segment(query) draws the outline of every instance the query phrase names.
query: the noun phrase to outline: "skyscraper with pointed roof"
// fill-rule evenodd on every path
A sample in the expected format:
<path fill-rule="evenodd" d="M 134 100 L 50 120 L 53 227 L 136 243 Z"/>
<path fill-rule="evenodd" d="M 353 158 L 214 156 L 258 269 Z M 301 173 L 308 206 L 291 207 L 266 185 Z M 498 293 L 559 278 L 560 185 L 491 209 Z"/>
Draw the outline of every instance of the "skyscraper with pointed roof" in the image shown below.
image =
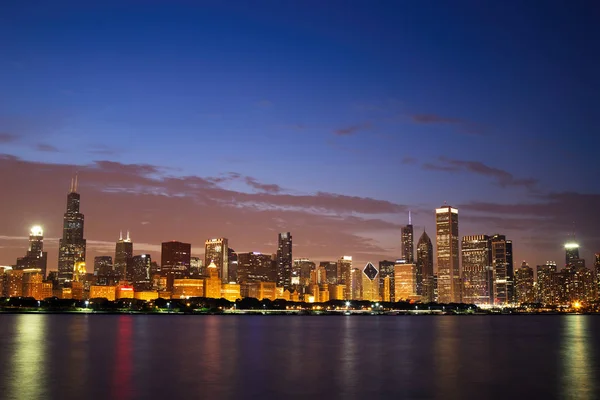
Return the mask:
<path fill-rule="evenodd" d="M 114 269 L 117 275 L 122 279 L 131 279 L 131 276 L 127 275 L 132 275 L 130 270 L 131 262 L 133 255 L 133 244 L 130 235 L 129 231 L 127 231 L 127 235 L 125 239 L 123 237 L 122 230 L 119 236 L 119 240 L 116 242 L 114 264 Z"/>
<path fill-rule="evenodd" d="M 402 258 L 408 263 L 414 263 L 414 232 L 413 228 L 411 214 L 409 210 L 409 224 L 403 227 L 402 228 L 401 246 L 402 254 Z"/>
<path fill-rule="evenodd" d="M 84 238 L 84 216 L 80 211 L 80 195 L 78 192 L 78 176 L 71 180 L 70 190 L 67 196 L 67 209 L 63 219 L 63 232 L 62 237 L 59 241 L 58 272 L 58 279 L 60 284 L 72 281 L 75 267 L 75 265 L 81 262 L 85 262 L 86 252 L 86 241 Z"/>
<path fill-rule="evenodd" d="M 434 283 L 433 260 L 433 248 L 431 240 L 424 230 L 417 244 L 417 269 L 422 278 L 421 288 L 417 287 L 417 292 L 421 297 L 423 302 L 430 302 L 434 301 Z"/>

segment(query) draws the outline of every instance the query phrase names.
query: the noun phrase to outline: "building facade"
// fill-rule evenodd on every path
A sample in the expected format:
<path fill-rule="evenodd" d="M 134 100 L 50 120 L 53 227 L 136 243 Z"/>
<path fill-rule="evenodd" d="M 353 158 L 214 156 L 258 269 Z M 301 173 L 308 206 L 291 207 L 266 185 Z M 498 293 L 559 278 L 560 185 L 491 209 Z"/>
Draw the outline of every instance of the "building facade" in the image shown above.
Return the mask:
<path fill-rule="evenodd" d="M 58 278 L 59 284 L 64 284 L 73 280 L 75 264 L 81 262 L 85 262 L 86 256 L 86 241 L 84 238 L 84 216 L 80 211 L 80 195 L 77 191 L 78 187 L 77 176 L 74 181 L 72 179 L 70 191 L 67 196 L 67 210 L 63 217 L 63 226 L 62 237 L 59 241 L 58 264 Z"/>
<path fill-rule="evenodd" d="M 219 275 L 223 283 L 229 283 L 230 279 L 229 274 L 229 253 L 228 238 L 215 238 L 206 240 L 205 245 L 205 256 L 204 265 L 207 266 L 213 263 L 216 265 L 219 272 Z"/>
<path fill-rule="evenodd" d="M 435 300 L 434 293 L 434 271 L 433 267 L 434 263 L 434 254 L 431 240 L 425 231 L 424 231 L 419 240 L 417 246 L 417 260 L 416 264 L 422 278 L 421 286 L 417 282 L 417 292 L 422 298 L 422 302 L 432 302 Z"/>
<path fill-rule="evenodd" d="M 486 235 L 475 235 L 473 236 L 463 236 L 461 248 L 462 256 L 463 294 L 463 302 L 470 304 L 490 304 L 490 292 L 491 254 L 490 238 Z"/>
<path fill-rule="evenodd" d="M 292 251 L 292 236 L 290 232 L 286 232 L 278 234 L 277 266 L 277 285 L 286 289 L 291 288 L 292 268 L 293 264 Z"/>
<path fill-rule="evenodd" d="M 125 239 L 123 239 L 122 231 L 120 232 L 120 236 L 118 241 L 116 242 L 115 251 L 114 266 L 115 274 L 121 278 L 119 279 L 132 279 L 128 274 L 130 267 L 130 263 L 133 256 L 133 244 L 128 231 Z"/>
<path fill-rule="evenodd" d="M 436 209 L 436 231 L 438 279 L 438 301 L 441 303 L 459 303 L 462 301 L 461 290 L 461 283 L 459 259 L 459 244 L 458 213 L 458 209 L 448 206 L 444 206 Z"/>

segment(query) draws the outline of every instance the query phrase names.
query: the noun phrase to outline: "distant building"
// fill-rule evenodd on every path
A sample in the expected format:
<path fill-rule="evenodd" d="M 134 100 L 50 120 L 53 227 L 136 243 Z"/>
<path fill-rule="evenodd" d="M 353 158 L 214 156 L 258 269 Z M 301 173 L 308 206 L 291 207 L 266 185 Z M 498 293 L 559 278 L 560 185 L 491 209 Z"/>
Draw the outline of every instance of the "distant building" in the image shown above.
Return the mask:
<path fill-rule="evenodd" d="M 191 257 L 190 260 L 190 276 L 197 278 L 198 277 L 204 276 L 204 266 L 203 261 L 204 260 L 199 257 Z"/>
<path fill-rule="evenodd" d="M 236 283 L 228 283 L 226 284 L 222 284 L 221 293 L 221 297 L 229 301 L 234 302 L 238 299 L 241 299 L 241 292 L 240 285 Z"/>
<path fill-rule="evenodd" d="M 116 243 L 115 249 L 114 268 L 116 275 L 120 277 L 120 279 L 132 279 L 128 274 L 130 267 L 131 260 L 133 256 L 133 244 L 130 238 L 129 231 L 125 239 L 123 239 L 122 232 L 120 232 L 120 236 L 118 241 Z"/>
<path fill-rule="evenodd" d="M 490 237 L 493 274 L 493 294 L 494 304 L 501 305 L 507 304 L 513 302 L 514 280 L 514 269 L 512 251 L 512 241 L 506 239 L 505 235 L 494 235 Z"/>
<path fill-rule="evenodd" d="M 292 266 L 293 262 L 292 253 L 292 236 L 289 232 L 279 233 L 278 238 L 277 263 L 277 285 L 286 289 L 291 288 Z"/>
<path fill-rule="evenodd" d="M 43 229 L 39 226 L 33 226 L 30 231 L 28 251 L 24 257 L 17 259 L 15 269 L 32 269 L 30 268 L 40 269 L 44 279 L 46 277 L 47 267 L 47 252 L 43 252 Z"/>
<path fill-rule="evenodd" d="M 482 305 L 480 304 L 490 304 L 490 289 L 489 285 L 491 281 L 490 277 L 491 269 L 491 247 L 488 235 L 477 235 L 473 236 L 464 236 L 461 244 L 462 258 L 463 288 L 463 303 Z"/>
<path fill-rule="evenodd" d="M 534 281 L 534 272 L 532 268 L 525 262 L 523 262 L 520 268 L 516 270 L 515 277 L 515 294 L 517 304 L 533 303 L 535 302 Z"/>
<path fill-rule="evenodd" d="M 172 296 L 173 299 L 180 299 L 194 297 L 204 297 L 204 279 L 183 278 L 181 279 L 174 279 L 173 285 Z"/>
<path fill-rule="evenodd" d="M 129 276 L 129 280 L 133 283 L 134 289 L 137 291 L 143 291 L 148 290 L 152 287 L 150 271 L 152 262 L 150 254 L 140 254 L 142 255 L 137 255 L 131 258 L 129 272 L 126 274 Z"/>
<path fill-rule="evenodd" d="M 337 283 L 337 263 L 332 261 L 323 261 L 319 263 L 319 265 L 325 268 L 326 272 L 327 279 L 327 283 L 330 285 L 336 285 Z M 313 267 L 314 269 L 314 263 L 312 263 L 313 265 L 312 269 Z"/>
<path fill-rule="evenodd" d="M 596 297 L 599 298 L 600 296 L 600 253 L 596 253 L 595 256 L 595 269 L 596 283 L 595 287 L 596 293 Z"/>
<path fill-rule="evenodd" d="M 174 280 L 183 278 L 189 275 L 191 260 L 191 244 L 174 241 L 161 243 L 161 275 L 166 276 L 167 278 L 167 290 L 171 291 Z"/>
<path fill-rule="evenodd" d="M 23 288 L 24 274 L 24 270 L 6 269 L 4 275 L 4 295 L 7 297 L 19 297 L 23 296 Z"/>
<path fill-rule="evenodd" d="M 211 298 L 221 298 L 221 287 L 222 283 L 219 275 L 219 271 L 217 267 L 214 262 L 211 262 L 206 269 L 207 276 L 204 280 L 204 297 Z"/>
<path fill-rule="evenodd" d="M 537 302 L 547 305 L 551 305 L 555 303 L 554 300 L 554 275 L 557 271 L 556 263 L 549 261 L 545 263 L 547 264 L 537 266 Z"/>
<path fill-rule="evenodd" d="M 238 283 L 259 282 L 275 282 L 277 275 L 275 268 L 274 269 L 273 255 L 267 254 L 263 254 L 259 252 L 251 252 L 247 253 L 237 253 L 238 263 L 238 268 L 237 275 Z"/>
<path fill-rule="evenodd" d="M 434 256 L 432 243 L 429 237 L 424 230 L 417 244 L 417 269 L 420 273 L 422 277 L 422 283 L 421 287 L 417 286 L 418 293 L 422 298 L 423 302 L 430 302 L 434 301 L 434 281 L 433 260 Z"/>
<path fill-rule="evenodd" d="M 566 243 L 564 247 L 565 249 L 565 266 L 570 266 L 578 260 L 580 259 L 579 254 L 579 244 L 573 241 Z"/>
<path fill-rule="evenodd" d="M 241 296 L 255 298 L 259 300 L 267 299 L 272 300 L 276 300 L 277 296 L 277 288 L 275 282 L 252 282 L 250 283 L 243 283 L 240 285 L 241 291 Z"/>
<path fill-rule="evenodd" d="M 43 285 L 43 277 L 42 270 L 38 268 L 33 268 L 29 269 L 23 269 L 23 284 L 22 295 L 25 297 L 32 297 L 37 300 L 44 300 Z"/>
<path fill-rule="evenodd" d="M 337 262 L 337 283 L 345 286 L 345 295 L 344 293 L 345 300 L 352 300 L 353 298 L 352 287 L 353 289 L 352 272 L 352 256 L 342 256 Z"/>
<path fill-rule="evenodd" d="M 398 260 L 394 266 L 395 276 L 395 301 L 414 300 L 418 300 L 419 296 L 417 295 L 416 266 L 415 264 L 406 263 L 405 260 Z"/>
<path fill-rule="evenodd" d="M 438 271 L 437 275 L 438 285 L 438 295 L 440 303 L 459 303 L 462 301 L 461 294 L 461 283 L 459 263 L 459 240 L 458 217 L 458 209 L 448 206 L 444 206 L 436 209 L 436 231 L 437 253 L 437 261 Z"/>
<path fill-rule="evenodd" d="M 116 298 L 116 293 L 117 287 L 115 286 L 95 285 L 90 286 L 90 296 L 89 294 L 90 299 L 101 298 L 105 298 L 110 301 L 114 301 Z"/>
<path fill-rule="evenodd" d="M 237 282 L 237 274 L 238 264 L 237 253 L 232 248 L 228 248 L 228 277 L 229 283 L 233 283 Z"/>
<path fill-rule="evenodd" d="M 228 238 L 215 238 L 213 239 L 206 240 L 205 245 L 205 258 L 204 265 L 207 266 L 213 263 L 217 266 L 219 275 L 223 283 L 229 283 L 230 279 L 229 274 L 229 262 L 228 257 L 229 255 Z"/>
<path fill-rule="evenodd" d="M 58 280 L 60 284 L 70 282 L 73 278 L 75 264 L 79 262 L 85 262 L 86 256 L 86 241 L 84 238 L 84 216 L 80 211 L 80 195 L 77 191 L 78 187 L 77 176 L 71 183 L 70 191 L 67 196 L 67 209 L 63 219 L 63 228 L 62 237 L 59 241 L 58 262 Z"/>
<path fill-rule="evenodd" d="M 384 260 L 379 262 L 379 292 L 381 300 L 387 302 L 391 302 L 395 301 L 394 273 L 394 268 L 395 262 L 393 261 Z"/>
<path fill-rule="evenodd" d="M 379 291 L 379 272 L 373 264 L 369 262 L 365 266 L 362 270 L 361 279 L 361 292 L 360 299 L 364 301 L 369 301 L 374 302 L 380 300 Z"/>
<path fill-rule="evenodd" d="M 406 260 L 409 263 L 414 263 L 414 233 L 411 218 L 409 212 L 409 224 L 402 228 L 402 238 L 401 242 L 402 258 Z"/>
<path fill-rule="evenodd" d="M 108 276 L 113 269 L 113 258 L 110 256 L 95 256 L 94 259 L 94 266 L 93 272 L 94 276 Z"/>

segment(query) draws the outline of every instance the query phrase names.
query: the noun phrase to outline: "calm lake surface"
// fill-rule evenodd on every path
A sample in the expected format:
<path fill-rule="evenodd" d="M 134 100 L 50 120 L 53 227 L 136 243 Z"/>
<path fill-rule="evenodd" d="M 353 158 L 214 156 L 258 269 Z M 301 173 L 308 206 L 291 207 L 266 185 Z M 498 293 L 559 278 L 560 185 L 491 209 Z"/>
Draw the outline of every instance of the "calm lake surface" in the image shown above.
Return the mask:
<path fill-rule="evenodd" d="M 552 316 L 227 316 L 32 315 L 0 315 L 0 399 L 280 399 L 370 399 L 386 398 L 419 399 L 600 399 L 600 317 L 576 315 Z"/>

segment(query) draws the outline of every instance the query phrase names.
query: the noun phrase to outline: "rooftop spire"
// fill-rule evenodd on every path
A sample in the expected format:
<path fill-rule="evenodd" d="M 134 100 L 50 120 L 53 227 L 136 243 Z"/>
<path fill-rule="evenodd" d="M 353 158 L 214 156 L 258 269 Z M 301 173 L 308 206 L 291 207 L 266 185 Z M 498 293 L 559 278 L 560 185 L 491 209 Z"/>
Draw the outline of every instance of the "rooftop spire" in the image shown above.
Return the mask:
<path fill-rule="evenodd" d="M 408 214 L 409 218 L 409 225 L 412 225 L 411 211 L 409 210 Z"/>
<path fill-rule="evenodd" d="M 130 233 L 128 229 L 127 232 L 127 239 L 125 240 L 130 241 Z"/>
<path fill-rule="evenodd" d="M 120 231 L 119 238 L 120 242 L 121 241 L 123 240 L 122 231 Z"/>
<path fill-rule="evenodd" d="M 69 192 L 71 193 L 75 190 L 73 190 L 74 184 L 74 180 L 72 176 L 70 184 L 70 188 Z"/>
<path fill-rule="evenodd" d="M 76 172 L 74 184 L 74 188 L 73 192 L 77 192 L 78 188 L 78 173 Z"/>

